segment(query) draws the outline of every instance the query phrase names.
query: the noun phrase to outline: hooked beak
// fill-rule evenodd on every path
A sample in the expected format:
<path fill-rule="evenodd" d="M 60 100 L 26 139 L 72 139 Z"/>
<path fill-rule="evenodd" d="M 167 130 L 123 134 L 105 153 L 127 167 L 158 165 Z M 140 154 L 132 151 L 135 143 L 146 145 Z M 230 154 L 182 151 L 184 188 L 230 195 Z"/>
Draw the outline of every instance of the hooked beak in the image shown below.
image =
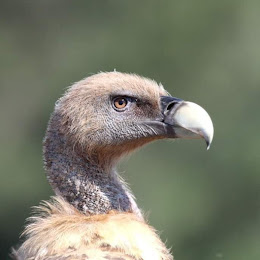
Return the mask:
<path fill-rule="evenodd" d="M 168 137 L 173 138 L 192 138 L 190 139 L 202 138 L 206 141 L 207 149 L 209 149 L 213 138 L 214 132 L 213 124 L 211 119 L 207 112 L 201 107 L 195 103 L 191 102 L 184 101 L 180 99 L 168 96 L 161 96 L 161 105 L 162 113 L 164 117 L 163 122 L 166 126 L 164 128 Z"/>

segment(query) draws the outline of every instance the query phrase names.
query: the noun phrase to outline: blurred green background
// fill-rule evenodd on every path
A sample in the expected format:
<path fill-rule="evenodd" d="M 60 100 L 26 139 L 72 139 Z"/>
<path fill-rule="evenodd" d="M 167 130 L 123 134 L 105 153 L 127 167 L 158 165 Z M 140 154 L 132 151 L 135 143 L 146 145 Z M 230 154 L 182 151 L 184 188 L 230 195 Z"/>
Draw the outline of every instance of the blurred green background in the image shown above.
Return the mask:
<path fill-rule="evenodd" d="M 0 175 L 0 259 L 8 259 L 9 248 L 18 242 L 20 234 L 33 205 L 38 205 L 40 200 L 49 198 L 53 194 L 46 180 L 42 160 L 42 142 L 48 119 L 55 102 L 70 84 L 98 71 L 113 71 L 133 72 L 158 80 L 174 96 L 193 101 L 204 107 L 212 117 L 215 128 L 215 136 L 211 149 L 207 152 L 202 141 L 191 140 L 163 141 L 149 145 L 121 164 L 120 171 L 130 184 L 139 205 L 149 216 L 150 223 L 159 230 L 162 238 L 173 251 L 176 260 L 216 260 L 220 259 L 237 260 L 260 260 L 260 136 L 259 103 L 260 93 L 260 1 L 229 0 L 225 1 L 200 0 L 194 1 L 127 1 L 121 0 L 99 1 L 53 1 L 47 0 L 29 1 L 13 0 L 0 2 L 0 108 L 1 118 Z"/>

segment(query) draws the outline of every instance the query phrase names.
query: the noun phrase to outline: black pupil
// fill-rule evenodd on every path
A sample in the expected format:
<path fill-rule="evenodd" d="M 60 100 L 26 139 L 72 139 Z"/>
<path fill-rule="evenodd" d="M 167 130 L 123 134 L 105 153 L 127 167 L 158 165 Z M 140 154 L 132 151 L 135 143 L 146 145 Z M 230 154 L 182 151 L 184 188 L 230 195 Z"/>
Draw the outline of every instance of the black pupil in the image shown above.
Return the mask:
<path fill-rule="evenodd" d="M 118 102 L 119 106 L 123 106 L 126 102 L 126 100 L 122 98 L 123 99 L 119 99 Z"/>

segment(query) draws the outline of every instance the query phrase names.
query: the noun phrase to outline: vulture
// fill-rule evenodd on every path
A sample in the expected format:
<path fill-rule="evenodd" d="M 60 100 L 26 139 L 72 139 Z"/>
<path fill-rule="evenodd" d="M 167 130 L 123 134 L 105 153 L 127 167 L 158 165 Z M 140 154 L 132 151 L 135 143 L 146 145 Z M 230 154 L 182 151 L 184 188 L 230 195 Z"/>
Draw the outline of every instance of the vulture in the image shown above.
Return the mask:
<path fill-rule="evenodd" d="M 204 138 L 209 149 L 213 136 L 213 124 L 207 112 L 197 104 L 173 97 L 165 90 L 163 86 L 150 79 L 141 76 L 113 71 L 115 72 L 102 72 L 88 77 L 72 85 L 56 103 L 54 111 L 50 119 L 43 143 L 44 164 L 48 180 L 56 195 L 49 201 L 42 202 L 30 219 L 23 233 L 23 242 L 12 253 L 13 259 L 20 260 L 165 260 L 173 259 L 171 252 L 160 239 L 155 229 L 148 224 L 135 201 L 135 197 L 117 172 L 116 167 L 120 159 L 143 145 L 159 139 L 192 138 Z"/>

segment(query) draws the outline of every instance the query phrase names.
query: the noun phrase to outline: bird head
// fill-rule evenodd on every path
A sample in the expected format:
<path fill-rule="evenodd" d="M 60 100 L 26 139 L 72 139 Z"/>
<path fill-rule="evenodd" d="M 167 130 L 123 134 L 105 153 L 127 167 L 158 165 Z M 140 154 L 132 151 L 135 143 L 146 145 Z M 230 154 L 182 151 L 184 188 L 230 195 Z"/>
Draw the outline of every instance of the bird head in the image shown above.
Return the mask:
<path fill-rule="evenodd" d="M 209 116 L 205 110 L 199 106 L 191 102 L 187 102 L 171 96 L 166 92 L 161 84 L 157 84 L 155 81 L 132 74 L 128 74 L 116 72 L 104 72 L 91 76 L 73 85 L 56 104 L 54 115 L 58 116 L 60 123 L 60 131 L 70 140 L 72 147 L 78 147 L 90 157 L 97 158 L 101 162 L 108 164 L 125 154 L 147 143 L 158 139 L 171 138 L 204 138 L 209 148 L 213 137 L 213 125 Z"/>

